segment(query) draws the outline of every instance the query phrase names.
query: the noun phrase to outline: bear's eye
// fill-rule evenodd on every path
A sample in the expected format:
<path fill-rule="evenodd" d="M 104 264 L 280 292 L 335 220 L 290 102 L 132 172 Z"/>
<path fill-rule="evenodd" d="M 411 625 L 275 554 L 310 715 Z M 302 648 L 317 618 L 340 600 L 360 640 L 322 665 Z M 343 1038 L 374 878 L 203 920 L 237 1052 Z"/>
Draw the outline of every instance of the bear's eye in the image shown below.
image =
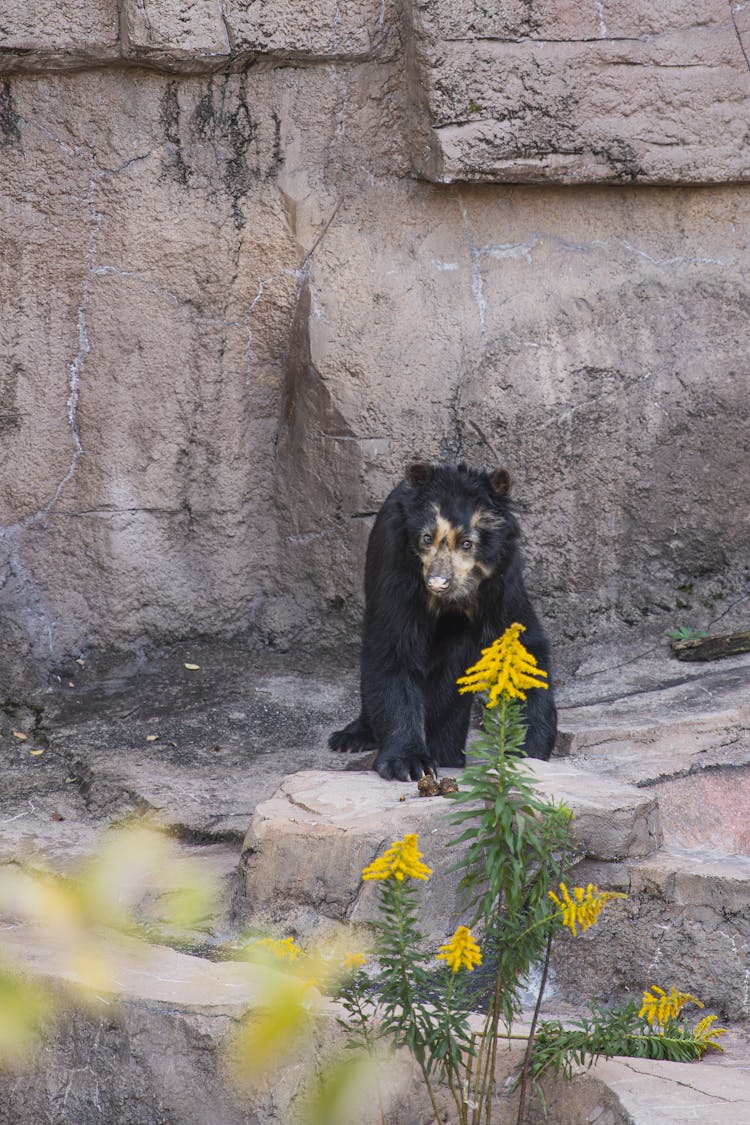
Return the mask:
<path fill-rule="evenodd" d="M 421 535 L 420 539 L 422 546 L 430 546 L 433 541 L 433 536 L 429 533 L 426 532 Z"/>
<path fill-rule="evenodd" d="M 469 539 L 464 539 L 461 544 L 461 549 L 467 552 L 473 550 L 473 541 Z"/>

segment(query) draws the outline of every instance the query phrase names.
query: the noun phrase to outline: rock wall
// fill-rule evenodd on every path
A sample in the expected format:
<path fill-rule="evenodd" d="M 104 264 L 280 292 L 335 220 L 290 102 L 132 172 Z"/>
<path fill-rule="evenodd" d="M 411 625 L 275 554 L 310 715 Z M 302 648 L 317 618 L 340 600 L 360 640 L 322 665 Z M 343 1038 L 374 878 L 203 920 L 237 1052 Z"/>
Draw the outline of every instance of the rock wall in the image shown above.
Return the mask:
<path fill-rule="evenodd" d="M 592 637 L 655 613 L 673 624 L 677 586 L 702 589 L 689 623 L 748 579 L 748 349 L 750 9 L 741 4 L 704 0 L 685 17 L 684 6 L 548 0 L 498 7 L 479 0 L 268 4 L 244 0 L 0 1 L 0 616 L 0 695 L 28 693 L 63 655 L 203 634 L 244 635 L 282 645 L 318 646 L 356 639 L 364 548 L 373 513 L 412 455 L 508 464 L 516 479 L 533 589 L 557 643 Z"/>

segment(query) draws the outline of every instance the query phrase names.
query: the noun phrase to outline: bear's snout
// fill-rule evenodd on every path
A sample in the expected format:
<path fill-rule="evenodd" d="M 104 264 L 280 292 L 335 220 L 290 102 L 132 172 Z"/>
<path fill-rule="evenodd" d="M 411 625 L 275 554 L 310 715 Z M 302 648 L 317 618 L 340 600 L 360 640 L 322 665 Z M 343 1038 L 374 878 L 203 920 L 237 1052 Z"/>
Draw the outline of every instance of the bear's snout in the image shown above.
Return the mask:
<path fill-rule="evenodd" d="M 430 592 L 438 594 L 447 592 L 450 588 L 451 584 L 451 578 L 444 575 L 429 575 L 427 581 L 427 585 Z"/>

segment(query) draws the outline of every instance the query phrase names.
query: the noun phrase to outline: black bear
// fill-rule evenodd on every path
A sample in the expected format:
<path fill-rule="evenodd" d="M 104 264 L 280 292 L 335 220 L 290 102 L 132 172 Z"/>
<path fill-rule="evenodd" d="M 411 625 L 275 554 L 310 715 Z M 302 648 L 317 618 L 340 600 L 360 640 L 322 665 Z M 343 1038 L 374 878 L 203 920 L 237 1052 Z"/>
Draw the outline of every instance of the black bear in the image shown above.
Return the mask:
<path fill-rule="evenodd" d="M 510 477 L 505 468 L 486 473 L 459 466 L 414 463 L 382 505 L 368 540 L 365 571 L 365 611 L 361 663 L 361 715 L 329 738 L 329 746 L 336 751 L 377 750 L 374 767 L 384 779 L 415 780 L 440 766 L 462 766 L 471 710 L 471 696 L 460 695 L 455 681 L 513 621 L 526 626 L 521 640 L 544 671 L 550 672 L 549 644 L 528 597 L 523 580 L 518 525 L 509 501 Z M 556 734 L 556 711 L 552 689 L 528 692 L 526 707 L 526 755 L 546 760 L 551 754 Z"/>

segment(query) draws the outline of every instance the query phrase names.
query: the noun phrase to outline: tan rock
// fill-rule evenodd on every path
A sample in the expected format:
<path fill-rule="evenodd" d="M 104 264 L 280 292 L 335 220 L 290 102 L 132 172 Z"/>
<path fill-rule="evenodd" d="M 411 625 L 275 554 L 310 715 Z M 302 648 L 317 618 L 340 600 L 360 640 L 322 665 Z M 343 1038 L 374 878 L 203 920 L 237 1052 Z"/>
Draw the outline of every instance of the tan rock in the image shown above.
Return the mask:
<path fill-rule="evenodd" d="M 197 63 L 204 58 L 229 57 L 231 50 L 229 31 L 219 0 L 190 0 L 186 3 L 179 0 L 125 0 L 122 6 L 123 52 L 126 57 L 144 59 L 188 59 Z"/>
<path fill-rule="evenodd" d="M 388 844 L 410 832 L 419 834 L 419 845 L 434 873 L 423 895 L 420 920 L 429 936 L 442 940 L 462 918 L 462 900 L 457 890 L 459 873 L 450 870 L 460 859 L 462 848 L 446 846 L 460 831 L 449 821 L 451 806 L 445 798 L 420 798 L 415 783 L 391 783 L 371 774 L 303 771 L 286 779 L 275 796 L 257 807 L 243 846 L 244 887 L 248 910 L 279 918 L 294 908 L 312 909 L 329 918 L 368 921 L 374 919 L 378 898 L 376 885 L 361 882 L 361 872 Z M 573 831 L 577 846 L 588 858 L 610 860 L 647 855 L 660 844 L 661 834 L 655 798 L 637 790 L 593 777 L 564 763 L 528 763 L 540 784 L 540 793 L 571 808 L 573 815 Z"/>
<path fill-rule="evenodd" d="M 720 0 L 712 0 L 698 16 L 679 11 L 676 5 L 655 12 L 652 5 L 588 5 L 581 28 L 576 7 L 563 2 L 532 13 L 520 5 L 499 17 L 486 15 L 483 6 L 469 5 L 463 20 L 451 6 L 411 5 L 411 54 L 415 67 L 412 82 L 415 128 L 415 169 L 435 181 L 709 183 L 749 178 L 750 156 L 742 128 L 750 100 L 750 75 L 739 33 Z"/>
<path fill-rule="evenodd" d="M 275 54 L 283 57 L 363 59 L 396 47 L 394 0 L 385 0 L 380 4 L 372 4 L 363 0 L 342 5 L 335 0 L 328 0 L 312 5 L 302 0 L 289 0 L 282 4 L 269 4 L 261 0 L 227 0 L 222 6 L 235 50 Z"/>
<path fill-rule="evenodd" d="M 11 0 L 0 0 L 0 73 L 6 68 L 69 65 L 89 61 L 107 62 L 116 59 L 120 53 L 118 6 L 117 0 L 31 0 L 21 5 Z"/>

